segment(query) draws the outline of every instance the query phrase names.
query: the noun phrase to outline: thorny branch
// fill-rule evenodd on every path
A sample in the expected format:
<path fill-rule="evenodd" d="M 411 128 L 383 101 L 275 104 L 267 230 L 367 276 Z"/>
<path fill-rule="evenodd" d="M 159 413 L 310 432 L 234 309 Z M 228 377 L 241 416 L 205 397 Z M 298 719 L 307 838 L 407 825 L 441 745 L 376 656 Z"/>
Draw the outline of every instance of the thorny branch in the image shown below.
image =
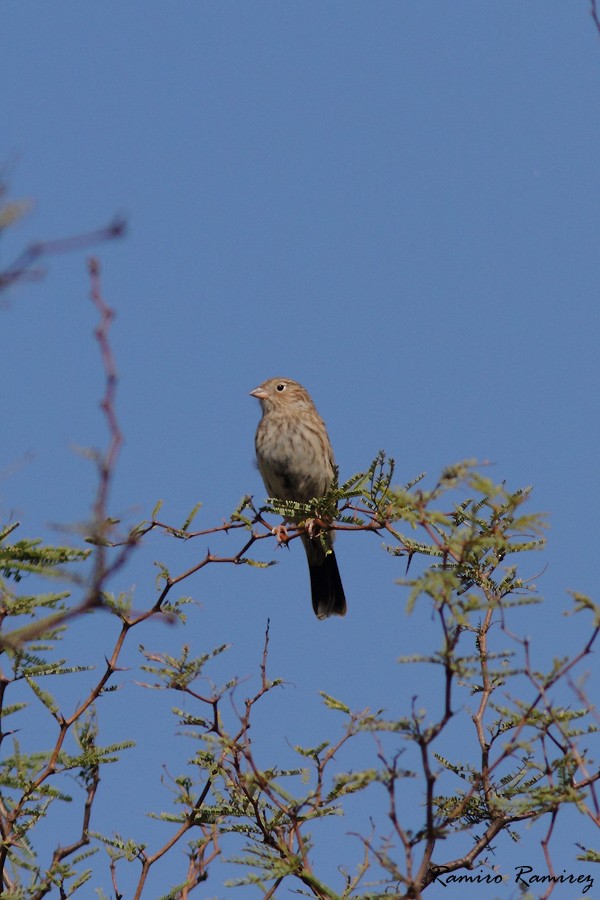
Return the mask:
<path fill-rule="evenodd" d="M 100 268 L 97 260 L 91 260 L 88 266 L 92 283 L 92 299 L 100 314 L 100 322 L 96 334 L 104 364 L 106 385 L 102 406 L 109 428 L 109 447 L 104 456 L 99 454 L 99 481 L 94 509 L 93 531 L 103 534 L 107 517 L 107 500 L 122 437 L 115 410 L 116 368 L 110 345 L 108 332 L 113 313 L 102 298 L 99 277 Z M 20 845 L 17 824 L 33 793 L 41 788 L 53 774 L 61 770 L 60 759 L 66 736 L 72 727 L 94 703 L 117 668 L 117 662 L 127 631 L 125 627 L 118 638 L 111 658 L 101 679 L 69 717 L 56 710 L 53 715 L 59 726 L 59 733 L 47 763 L 42 769 L 10 813 L 5 809 L 2 824 L 3 845 L 0 851 L 0 883 L 7 884 L 4 869 L 10 845 Z M 15 633 L 3 639 L 4 646 L 13 648 L 35 640 L 82 613 L 101 604 L 101 594 L 107 578 L 124 563 L 133 545 L 129 541 L 112 564 L 106 564 L 104 543 L 99 540 L 96 544 L 96 561 L 87 594 L 81 602 L 71 609 L 60 612 L 19 630 L 17 641 Z M 49 871 L 54 871 L 65 858 L 72 855 L 89 841 L 88 834 L 91 812 L 99 781 L 99 769 L 96 765 L 87 790 L 81 839 L 66 847 L 59 847 L 54 853 Z M 25 253 L 11 270 L 13 279 L 34 260 L 45 253 L 69 250 L 98 240 L 105 232 L 97 232 L 79 238 L 53 242 L 48 245 L 37 245 Z M 117 236 L 121 229 L 114 225 L 109 236 Z M 43 887 L 35 896 L 42 897 L 48 890 Z"/>
<path fill-rule="evenodd" d="M 376 849 L 370 839 L 363 839 L 365 850 L 399 883 L 406 885 L 408 897 L 420 898 L 422 890 L 444 873 L 472 867 L 494 838 L 511 824 L 539 815 L 537 808 L 520 814 L 494 814 L 468 853 L 440 865 L 432 863 L 439 837 L 469 811 L 470 802 L 480 794 L 491 811 L 494 807 L 493 772 L 518 749 L 522 731 L 530 724 L 532 712 L 545 700 L 547 689 L 563 678 L 590 652 L 599 630 L 595 630 L 584 649 L 543 684 L 535 683 L 529 661 L 525 667 L 538 691 L 495 760 L 490 757 L 491 743 L 484 733 L 484 719 L 494 687 L 489 670 L 487 636 L 499 600 L 490 593 L 484 619 L 477 632 L 481 678 L 479 706 L 473 717 L 481 752 L 481 775 L 474 778 L 469 790 L 445 817 L 434 816 L 434 789 L 438 777 L 432 766 L 429 750 L 452 716 L 452 687 L 457 675 L 452 658 L 462 631 L 445 618 L 452 605 L 450 595 L 441 600 L 438 611 L 445 642 L 445 696 L 443 714 L 438 723 L 423 731 L 414 715 L 414 739 L 419 747 L 426 787 L 426 811 L 425 844 L 419 861 L 414 857 L 418 842 L 410 836 L 400 822 L 396 804 L 397 763 L 384 763 L 390 800 L 390 819 L 404 847 L 406 872 L 402 873 L 388 855 Z M 248 735 L 251 711 L 260 698 L 273 687 L 265 672 L 269 635 L 267 630 L 261 670 L 261 686 L 255 696 L 246 701 L 244 711 L 238 714 L 240 727 L 228 742 L 218 763 L 244 801 L 263 840 L 289 867 L 291 871 L 315 897 L 328 898 L 335 895 L 315 875 L 302 831 L 304 822 L 324 803 L 324 769 L 343 745 L 360 730 L 361 718 L 354 719 L 345 735 L 324 754 L 317 764 L 317 779 L 312 801 L 307 807 L 291 806 L 253 759 Z M 120 653 L 127 634 L 136 625 L 160 613 L 172 587 L 210 563 L 243 564 L 247 551 L 254 543 L 271 537 L 271 525 L 261 510 L 255 511 L 249 499 L 245 507 L 255 512 L 251 521 L 232 520 L 214 528 L 185 533 L 157 519 L 135 532 L 135 540 L 114 544 L 120 553 L 137 542 L 140 536 L 157 528 L 185 540 L 243 528 L 251 531 L 239 552 L 226 557 L 207 552 L 203 559 L 177 576 L 168 576 L 155 605 L 138 613 L 119 612 L 123 627 L 103 676 L 88 697 L 69 718 L 61 719 L 61 736 L 41 781 L 55 772 L 61 744 L 68 727 L 96 700 L 116 670 Z M 208 778 L 200 796 L 174 835 L 154 854 L 139 853 L 142 871 L 135 896 L 140 898 L 151 868 L 194 827 L 201 827 L 205 835 L 196 856 L 191 858 L 184 896 L 206 876 L 206 865 L 219 854 L 217 826 L 205 826 L 197 816 L 213 785 Z M 220 698 L 203 698 L 187 687 L 189 695 L 213 706 L 212 732 L 221 736 L 218 709 Z M 261 797 L 288 826 L 274 829 L 261 802 Z M 434 532 L 435 549 L 443 560 L 449 559 L 444 541 Z M 346 530 L 371 530 L 371 523 L 341 526 Z M 575 743 L 564 733 L 564 747 L 575 755 Z M 593 785 L 599 775 L 593 774 L 573 786 Z M 552 821 L 543 846 L 547 853 L 553 827 Z M 290 541 L 301 533 L 302 526 L 291 530 Z M 273 896 L 281 877 L 265 896 Z M 454 551 L 453 559 L 460 562 L 460 553 Z M 207 858 L 204 853 L 211 845 L 213 849 Z M 378 528 L 386 525 L 377 518 Z M 116 886 L 116 869 L 112 868 Z M 586 761 L 579 758 L 580 768 Z"/>
<path fill-rule="evenodd" d="M 119 660 L 130 630 L 151 618 L 163 615 L 172 588 L 210 564 L 257 564 L 246 555 L 256 543 L 274 538 L 271 517 L 246 497 L 240 509 L 221 525 L 196 531 L 174 527 L 155 517 L 119 539 L 108 513 L 110 488 L 123 438 L 115 410 L 117 371 L 108 336 L 114 313 L 102 297 L 99 263 L 94 259 L 89 261 L 92 300 L 100 316 L 96 334 L 105 373 L 105 390 L 101 405 L 110 435 L 106 452 L 97 454 L 98 480 L 90 537 L 94 547 L 93 568 L 82 600 L 72 608 L 46 618 L 4 640 L 5 647 L 16 649 L 90 609 L 103 608 L 120 617 L 121 627 L 103 673 L 87 695 L 68 716 L 59 710 L 52 712 L 60 730 L 50 755 L 13 809 L 1 806 L 2 840 L 0 867 L 5 890 L 15 888 L 4 866 L 12 849 L 21 845 L 17 822 L 34 794 L 64 769 L 61 760 L 66 735 L 104 692 L 119 669 Z M 536 692 L 508 733 L 503 731 L 503 746 L 494 758 L 495 739 L 486 734 L 486 715 L 495 686 L 490 669 L 488 635 L 496 610 L 503 616 L 502 595 L 494 593 L 491 578 L 502 556 L 482 563 L 478 583 L 488 602 L 477 632 L 477 656 L 479 667 L 479 704 L 472 717 L 480 753 L 480 771 L 453 807 L 437 812 L 435 790 L 439 777 L 432 760 L 433 746 L 453 716 L 453 689 L 458 677 L 455 652 L 463 630 L 453 616 L 451 590 L 439 594 L 435 606 L 443 636 L 444 702 L 439 721 L 424 729 L 415 710 L 406 733 L 418 749 L 425 788 L 425 822 L 417 836 L 402 823 L 398 803 L 398 754 L 389 762 L 380 749 L 381 777 L 388 793 L 389 819 L 404 851 L 404 870 L 369 838 L 363 838 L 366 858 L 354 878 L 347 877 L 347 897 L 357 887 L 372 858 L 414 899 L 442 873 L 471 868 L 497 835 L 511 824 L 540 815 L 538 806 L 518 813 L 502 811 L 496 802 L 494 773 L 520 751 L 524 731 L 531 726 L 533 713 L 542 707 L 550 714 L 552 709 L 547 690 L 568 678 L 576 665 L 591 652 L 600 628 L 595 628 L 582 651 L 542 682 L 534 673 L 525 641 L 525 673 Z M 267 677 L 269 632 L 267 627 L 258 690 L 237 713 L 238 727 L 232 736 L 222 730 L 219 708 L 223 695 L 203 697 L 187 685 L 185 690 L 193 700 L 209 704 L 213 716 L 206 730 L 222 741 L 214 772 L 227 776 L 230 791 L 265 844 L 313 896 L 325 900 L 338 896 L 315 875 L 305 831 L 307 821 L 324 813 L 328 803 L 325 773 L 345 744 L 365 729 L 369 711 L 352 714 L 344 734 L 315 759 L 315 789 L 301 801 L 291 801 L 268 772 L 261 771 L 254 758 L 249 735 L 252 711 L 257 703 L 278 684 Z M 201 559 L 173 577 L 167 573 L 155 603 L 140 611 L 110 608 L 104 600 L 107 580 L 122 567 L 143 537 L 156 530 L 187 541 L 241 530 L 247 532 L 238 552 L 222 556 L 208 550 Z M 188 802 L 187 811 L 174 833 L 152 854 L 141 848 L 136 856 L 142 868 L 135 894 L 136 900 L 142 896 L 152 867 L 192 832 L 201 836 L 191 851 L 184 885 L 179 895 L 184 900 L 206 877 L 208 864 L 221 853 L 219 823 L 202 815 L 214 785 L 214 775 L 206 777 L 198 797 Z M 394 525 L 394 505 L 388 497 L 385 504 L 366 506 L 355 500 L 345 501 L 339 513 L 351 515 L 335 523 L 325 516 L 314 520 L 320 528 L 389 534 L 397 543 L 399 554 L 410 558 L 416 552 L 414 542 L 406 541 Z M 581 794 L 587 787 L 593 802 L 585 810 L 592 821 L 599 822 L 596 784 L 600 775 L 592 771 L 566 726 L 554 721 L 559 738 L 549 732 L 540 738 L 550 787 L 555 784 L 545 746 L 551 741 L 575 761 L 570 786 Z M 429 519 L 424 495 L 416 492 L 413 518 L 430 543 L 420 551 L 434 558 L 439 571 L 465 566 L 470 548 L 452 544 L 436 521 Z M 468 852 L 439 866 L 432 861 L 442 838 L 469 815 L 473 800 L 482 801 L 488 818 Z M 47 872 L 48 879 L 35 895 L 36 900 L 46 895 L 63 862 L 88 843 L 91 812 L 99 781 L 98 768 L 88 782 L 80 837 L 69 845 L 55 850 Z M 550 823 L 542 843 L 550 873 L 552 869 L 549 848 L 558 809 L 550 809 Z M 286 875 L 278 875 L 263 896 L 272 898 Z M 285 543 L 298 539 L 306 527 L 290 526 Z M 115 859 L 110 864 L 115 896 L 119 897 Z M 589 709 L 589 702 L 579 687 L 577 695 Z M 2 682 L 2 696 L 9 681 Z"/>

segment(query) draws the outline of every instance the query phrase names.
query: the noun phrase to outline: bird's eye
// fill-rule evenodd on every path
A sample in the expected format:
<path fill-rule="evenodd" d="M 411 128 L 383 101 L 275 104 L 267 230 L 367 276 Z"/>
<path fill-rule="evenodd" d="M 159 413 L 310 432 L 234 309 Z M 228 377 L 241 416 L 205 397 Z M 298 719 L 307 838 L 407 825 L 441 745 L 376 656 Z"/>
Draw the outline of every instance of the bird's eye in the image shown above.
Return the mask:
<path fill-rule="evenodd" d="M 276 389 L 278 392 L 282 392 L 284 391 L 286 387 L 286 383 L 285 382 L 281 382 L 277 384 Z"/>

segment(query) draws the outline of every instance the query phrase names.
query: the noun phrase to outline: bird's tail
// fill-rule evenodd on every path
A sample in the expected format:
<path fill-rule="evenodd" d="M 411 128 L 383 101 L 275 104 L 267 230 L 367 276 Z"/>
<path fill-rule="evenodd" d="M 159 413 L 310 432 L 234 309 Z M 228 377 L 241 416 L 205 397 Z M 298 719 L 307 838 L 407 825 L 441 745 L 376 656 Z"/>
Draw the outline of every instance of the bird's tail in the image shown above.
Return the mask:
<path fill-rule="evenodd" d="M 306 550 L 309 568 L 313 609 L 319 620 L 334 615 L 344 616 L 346 612 L 346 601 L 336 558 L 333 550 L 326 554 L 318 539 L 311 539 L 303 536 L 303 541 Z"/>

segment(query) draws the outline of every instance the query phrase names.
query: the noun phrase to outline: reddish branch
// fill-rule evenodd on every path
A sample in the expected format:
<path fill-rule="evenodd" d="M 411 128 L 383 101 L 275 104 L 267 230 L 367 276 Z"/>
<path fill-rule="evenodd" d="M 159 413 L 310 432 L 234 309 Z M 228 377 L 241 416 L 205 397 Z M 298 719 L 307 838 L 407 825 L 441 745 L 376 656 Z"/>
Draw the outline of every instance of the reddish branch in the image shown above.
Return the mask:
<path fill-rule="evenodd" d="M 431 762 L 432 744 L 452 718 L 452 688 L 457 674 L 455 652 L 461 631 L 453 619 L 450 597 L 442 597 L 437 607 L 445 642 L 445 703 L 439 722 L 423 730 L 417 715 L 413 712 L 411 736 L 419 749 L 426 789 L 424 845 L 418 867 L 414 855 L 418 841 L 401 826 L 396 805 L 397 757 L 390 764 L 380 752 L 389 800 L 389 817 L 404 849 L 406 874 L 402 874 L 386 852 L 374 849 L 371 839 L 362 838 L 366 856 L 359 878 L 369 865 L 369 852 L 415 898 L 442 873 L 471 867 L 497 834 L 512 823 L 540 815 L 539 808 L 513 814 L 495 809 L 493 773 L 519 750 L 523 731 L 531 725 L 532 715 L 541 705 L 551 714 L 547 690 L 560 680 L 566 679 L 579 661 L 591 651 L 600 631 L 597 627 L 582 651 L 542 684 L 535 676 L 529 660 L 527 642 L 523 642 L 526 657 L 525 672 L 535 689 L 535 697 L 510 730 L 502 732 L 503 748 L 492 762 L 491 751 L 495 738 L 486 739 L 485 719 L 495 684 L 489 667 L 488 632 L 500 600 L 488 586 L 497 563 L 480 566 L 481 582 L 488 604 L 477 634 L 481 682 L 479 707 L 472 717 L 480 747 L 481 770 L 459 802 L 443 816 L 436 816 L 434 788 L 438 777 Z M 54 711 L 59 732 L 48 762 L 10 812 L 2 807 L 2 831 L 1 868 L 16 839 L 18 820 L 46 780 L 63 771 L 61 755 L 67 733 L 99 697 L 118 670 L 121 652 L 130 630 L 150 618 L 162 615 L 172 588 L 209 564 L 244 564 L 247 552 L 256 542 L 273 537 L 271 523 L 247 501 L 252 517 L 245 520 L 238 515 L 216 527 L 193 532 L 175 528 L 155 519 L 119 540 L 113 535 L 114 525 L 108 514 L 109 495 L 123 438 L 116 414 L 117 370 L 110 343 L 110 327 L 115 315 L 102 296 L 99 261 L 88 260 L 92 300 L 100 316 L 96 335 L 104 370 L 105 388 L 101 406 L 108 428 L 108 447 L 97 455 L 98 483 L 93 509 L 94 566 L 81 603 L 17 632 L 21 644 L 90 609 L 103 607 L 107 580 L 125 563 L 143 536 L 156 529 L 186 540 L 243 529 L 248 532 L 238 552 L 220 556 L 208 550 L 203 557 L 178 575 L 168 576 L 155 603 L 141 611 L 111 610 L 121 621 L 121 629 L 104 670 L 93 689 L 69 716 Z M 223 695 L 203 698 L 186 685 L 185 692 L 212 707 L 212 732 L 225 739 L 216 770 L 226 771 L 266 844 L 290 867 L 290 871 L 316 897 L 327 898 L 335 896 L 313 873 L 303 825 L 327 805 L 325 771 L 343 745 L 360 731 L 364 714 L 353 714 L 344 735 L 316 759 L 316 787 L 309 797 L 297 805 L 291 804 L 267 773 L 261 771 L 253 758 L 249 734 L 251 713 L 256 703 L 273 688 L 266 671 L 269 636 L 267 627 L 261 667 L 261 684 L 254 696 L 246 700 L 236 733 L 230 737 L 221 733 L 219 705 Z M 140 899 L 152 867 L 195 828 L 202 835 L 190 853 L 182 900 L 206 877 L 207 866 L 220 852 L 217 823 L 203 823 L 201 813 L 213 786 L 212 776 L 205 781 L 197 800 L 190 799 L 185 817 L 170 838 L 155 853 L 138 852 L 142 869 L 134 897 Z M 440 836 L 468 815 L 472 801 L 482 796 L 489 818 L 467 854 L 438 867 L 431 861 Z M 431 543 L 421 549 L 443 565 L 464 563 L 465 549 L 449 547 L 444 533 L 429 521 L 425 501 L 418 508 L 418 523 Z M 416 551 L 394 528 L 386 515 L 346 503 L 344 509 L 360 513 L 367 521 L 332 525 L 337 531 L 387 531 L 398 543 L 400 552 L 409 556 Z M 600 775 L 586 772 L 585 763 L 567 729 L 555 721 L 562 740 L 557 744 L 564 756 L 570 753 L 585 777 L 571 784 L 577 791 L 589 786 L 593 809 L 586 809 L 591 819 L 599 821 L 599 806 L 594 786 Z M 88 785 L 80 839 L 55 851 L 47 875 L 57 872 L 62 861 L 87 844 L 91 811 L 99 780 L 97 773 Z M 32 247 L 13 267 L 12 281 L 23 275 L 40 255 L 74 248 L 71 240 Z M 557 811 L 551 811 L 550 825 L 542 844 L 551 873 L 549 846 Z M 288 542 L 300 537 L 304 527 L 289 527 Z M 280 816 L 274 829 L 263 801 Z M 115 897 L 119 897 L 115 859 L 111 867 Z M 264 896 L 273 897 L 284 876 L 279 876 Z M 546 773 L 552 788 L 552 768 L 546 755 Z M 75 240 L 98 240 L 99 232 Z M 4 873 L 3 884 L 12 890 L 9 878 Z M 600 32 L 594 1 L 591 10 Z M 322 528 L 332 523 L 316 520 Z M 41 887 L 36 898 L 48 892 Z"/>

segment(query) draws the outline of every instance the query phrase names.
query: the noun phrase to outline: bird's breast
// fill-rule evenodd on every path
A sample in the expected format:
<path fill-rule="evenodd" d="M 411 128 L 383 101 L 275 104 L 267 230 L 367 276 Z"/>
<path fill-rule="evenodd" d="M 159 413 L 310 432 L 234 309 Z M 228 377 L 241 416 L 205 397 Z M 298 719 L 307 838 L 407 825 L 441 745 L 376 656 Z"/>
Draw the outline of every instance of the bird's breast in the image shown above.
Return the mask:
<path fill-rule="evenodd" d="M 258 466 L 270 496 L 304 502 L 323 495 L 329 486 L 333 476 L 331 448 L 322 421 L 306 421 L 299 417 L 265 415 L 259 425 L 256 436 L 256 450 Z"/>

